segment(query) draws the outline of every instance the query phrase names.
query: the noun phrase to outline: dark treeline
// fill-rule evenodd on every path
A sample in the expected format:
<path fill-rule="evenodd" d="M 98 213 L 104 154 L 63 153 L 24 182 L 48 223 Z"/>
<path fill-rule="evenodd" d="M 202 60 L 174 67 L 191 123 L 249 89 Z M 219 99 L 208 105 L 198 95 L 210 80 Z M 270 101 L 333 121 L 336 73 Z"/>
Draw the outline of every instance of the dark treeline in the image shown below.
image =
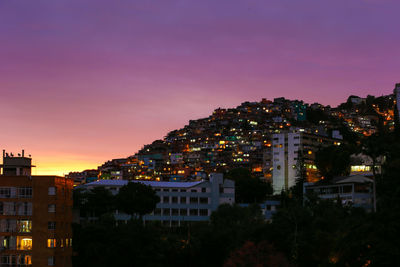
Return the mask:
<path fill-rule="evenodd" d="M 328 180 L 330 176 L 347 173 L 349 152 L 361 151 L 375 159 L 380 155 L 386 158 L 381 174 L 376 173 L 377 191 L 377 213 L 367 213 L 362 209 L 342 206 L 340 201 L 323 201 L 309 195 L 304 202 L 301 189 L 295 187 L 279 196 L 281 203 L 279 211 L 275 214 L 271 223 L 267 223 L 262 217 L 257 204 L 246 207 L 223 205 L 212 215 L 209 223 L 188 224 L 181 227 L 169 228 L 155 222 L 143 224 L 139 219 L 141 215 L 155 207 L 157 198 L 151 197 L 152 205 L 147 205 L 145 210 L 128 210 L 129 201 L 141 201 L 112 196 L 107 192 L 101 189 L 88 195 L 78 191 L 75 195 L 76 205 L 88 216 L 96 216 L 100 218 L 94 223 L 86 223 L 74 226 L 74 266 L 257 266 L 400 266 L 400 247 L 398 243 L 400 236 L 400 143 L 397 133 L 382 133 L 370 137 L 361 139 L 353 146 L 345 146 L 339 151 L 321 150 L 318 163 L 324 170 Z M 269 186 L 236 179 L 232 172 L 229 178 L 234 179 L 244 187 L 238 189 L 240 198 L 245 200 L 264 201 L 263 194 L 271 192 Z M 135 218 L 126 223 L 117 223 L 111 214 L 117 208 L 124 210 Z M 329 165 L 323 159 L 333 162 L 335 158 L 330 157 L 330 153 L 340 153 L 341 157 L 336 157 L 337 162 Z M 254 186 L 263 189 L 252 197 L 245 189 L 254 190 Z M 243 171 L 236 171 L 243 175 Z"/>

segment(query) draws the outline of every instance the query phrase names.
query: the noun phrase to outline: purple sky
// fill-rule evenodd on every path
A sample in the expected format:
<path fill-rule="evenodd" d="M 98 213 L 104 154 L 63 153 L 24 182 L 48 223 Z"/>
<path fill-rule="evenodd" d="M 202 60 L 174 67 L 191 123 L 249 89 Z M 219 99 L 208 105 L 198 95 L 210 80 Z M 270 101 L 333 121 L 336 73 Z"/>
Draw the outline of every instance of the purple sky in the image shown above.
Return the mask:
<path fill-rule="evenodd" d="M 107 159 L 134 154 L 142 145 L 163 137 L 168 131 L 184 126 L 189 120 L 207 116 L 217 107 L 233 107 L 243 102 L 283 96 L 289 98 L 334 105 L 346 100 L 350 94 L 364 96 L 368 94 L 379 95 L 391 93 L 395 83 L 400 81 L 400 1 L 396 0 L 194 0 L 56 0 L 0 0 L 0 119 L 1 123 L 0 140 L 1 147 L 16 152 L 24 147 L 32 155 L 37 166 L 37 174 L 62 174 L 72 170 L 95 167 Z"/>

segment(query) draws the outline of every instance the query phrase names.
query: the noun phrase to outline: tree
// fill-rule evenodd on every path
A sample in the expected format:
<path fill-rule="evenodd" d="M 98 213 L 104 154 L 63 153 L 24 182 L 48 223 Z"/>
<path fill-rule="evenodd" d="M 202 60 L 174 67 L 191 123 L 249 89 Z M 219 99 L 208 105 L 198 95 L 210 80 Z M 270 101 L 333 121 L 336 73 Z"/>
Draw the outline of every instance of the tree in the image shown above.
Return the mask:
<path fill-rule="evenodd" d="M 363 143 L 362 148 L 362 152 L 366 155 L 370 157 L 372 159 L 373 167 L 372 169 L 374 177 L 376 177 L 376 169 L 378 162 L 378 158 L 386 153 L 387 150 L 385 144 L 386 141 L 384 136 L 378 134 L 374 134 L 366 138 Z"/>
<path fill-rule="evenodd" d="M 115 206 L 115 199 L 111 192 L 107 189 L 103 187 L 96 187 L 87 192 L 86 197 L 87 201 L 86 204 L 86 208 L 87 210 L 92 212 L 96 217 L 100 217 L 105 214 L 110 212 L 115 211 L 116 207 Z"/>
<path fill-rule="evenodd" d="M 156 205 L 160 200 L 159 196 L 156 193 L 151 187 L 143 184 L 139 182 L 129 182 L 128 184 L 120 188 L 119 192 L 116 197 L 117 208 L 122 211 L 132 216 L 138 215 L 141 220 L 143 215 L 151 212 L 155 209 Z"/>
<path fill-rule="evenodd" d="M 305 164 L 304 155 L 302 150 L 298 150 L 298 158 L 296 166 L 296 177 L 295 184 L 291 189 L 292 192 L 295 197 L 302 203 L 303 199 L 303 186 L 306 181 L 307 183 L 307 170 Z"/>
<path fill-rule="evenodd" d="M 259 203 L 263 202 L 266 198 L 268 194 L 272 194 L 272 187 L 270 183 L 264 182 L 259 179 L 260 178 L 253 177 L 251 173 L 248 169 L 244 168 L 237 168 L 231 170 L 225 174 L 225 178 L 235 181 L 235 199 L 237 203 Z"/>
<path fill-rule="evenodd" d="M 350 170 L 350 158 L 351 152 L 344 146 L 337 146 L 333 145 L 328 147 L 320 148 L 316 153 L 315 164 L 320 172 L 325 178 L 330 179 L 336 176 L 348 175 Z"/>
<path fill-rule="evenodd" d="M 279 252 L 275 249 L 273 245 L 266 241 L 261 241 L 260 243 L 256 244 L 250 241 L 246 241 L 244 245 L 240 248 L 231 253 L 231 254 L 227 261 L 225 262 L 224 267 L 251 266 L 261 267 L 276 266 L 286 267 L 293 266 L 285 257 L 283 253 Z"/>
<path fill-rule="evenodd" d="M 74 208 L 79 210 L 82 217 L 91 216 L 97 217 L 99 218 L 103 215 L 111 212 L 116 209 L 115 204 L 115 199 L 110 191 L 102 187 L 96 187 L 90 190 L 77 189 L 73 191 Z"/>

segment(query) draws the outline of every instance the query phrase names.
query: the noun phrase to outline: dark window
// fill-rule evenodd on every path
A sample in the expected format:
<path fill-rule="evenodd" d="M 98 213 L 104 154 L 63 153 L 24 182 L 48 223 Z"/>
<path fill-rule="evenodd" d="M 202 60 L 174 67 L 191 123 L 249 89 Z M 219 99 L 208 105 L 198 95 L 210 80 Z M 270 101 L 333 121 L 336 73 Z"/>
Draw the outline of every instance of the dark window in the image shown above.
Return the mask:
<path fill-rule="evenodd" d="M 269 212 L 271 209 L 271 205 L 267 205 L 266 208 Z"/>
<path fill-rule="evenodd" d="M 198 216 L 198 209 L 190 209 L 190 216 Z"/>
<path fill-rule="evenodd" d="M 206 209 L 201 209 L 199 210 L 200 216 L 208 216 L 208 210 Z"/>
<path fill-rule="evenodd" d="M 196 189 L 192 189 L 191 192 L 197 192 L 197 190 Z"/>
<path fill-rule="evenodd" d="M 186 192 L 186 189 L 180 189 L 180 192 Z"/>
<path fill-rule="evenodd" d="M 206 188 L 202 188 L 201 190 L 204 194 L 206 192 Z"/>
<path fill-rule="evenodd" d="M 172 203 L 178 203 L 178 198 L 176 197 L 172 197 Z"/>
<path fill-rule="evenodd" d="M 190 197 L 190 203 L 193 204 L 197 204 L 198 202 L 198 198 L 196 197 Z"/>
<path fill-rule="evenodd" d="M 163 203 L 169 203 L 169 197 L 165 196 L 163 198 Z"/>
<path fill-rule="evenodd" d="M 186 197 L 181 197 L 180 199 L 180 203 L 185 204 L 186 204 Z"/>
<path fill-rule="evenodd" d="M 208 198 L 200 198 L 200 204 L 208 204 Z"/>
<path fill-rule="evenodd" d="M 166 216 L 170 216 L 170 209 L 163 209 L 163 215 Z"/>
<path fill-rule="evenodd" d="M 32 198 L 32 187 L 22 187 L 18 188 L 18 197 L 23 198 Z"/>
<path fill-rule="evenodd" d="M 160 208 L 156 208 L 154 212 L 155 215 L 161 215 L 161 209 Z"/>
<path fill-rule="evenodd" d="M 351 193 L 352 191 L 352 186 L 350 185 L 346 186 L 343 186 L 343 193 Z"/>
<path fill-rule="evenodd" d="M 187 216 L 187 209 L 180 209 L 180 215 L 183 216 Z"/>
<path fill-rule="evenodd" d="M 56 228 L 56 222 L 48 222 L 48 230 L 55 230 Z"/>
<path fill-rule="evenodd" d="M 171 209 L 172 215 L 175 216 L 179 215 L 179 210 L 177 209 Z"/>

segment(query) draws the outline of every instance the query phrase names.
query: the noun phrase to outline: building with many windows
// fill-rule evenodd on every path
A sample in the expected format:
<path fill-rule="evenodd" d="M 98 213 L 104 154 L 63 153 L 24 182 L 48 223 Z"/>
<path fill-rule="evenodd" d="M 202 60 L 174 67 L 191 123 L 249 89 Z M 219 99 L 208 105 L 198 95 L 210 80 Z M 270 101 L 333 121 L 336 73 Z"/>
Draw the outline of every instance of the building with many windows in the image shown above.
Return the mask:
<path fill-rule="evenodd" d="M 179 225 L 185 222 L 208 221 L 212 212 L 216 210 L 220 204 L 228 203 L 232 205 L 235 201 L 235 185 L 233 181 L 227 179 L 223 180 L 223 174 L 217 173 L 210 173 L 209 180 L 205 180 L 190 182 L 168 182 L 146 181 L 131 181 L 134 182 L 139 182 L 152 187 L 160 198 L 160 202 L 158 203 L 154 212 L 143 217 L 144 221 L 150 221 L 154 220 L 161 221 L 163 224 L 172 226 Z M 125 180 L 101 180 L 94 182 L 79 186 L 88 190 L 97 187 L 104 187 L 110 190 L 113 194 L 117 194 L 120 188 L 129 182 Z M 129 220 L 130 216 L 125 214 L 117 213 L 116 220 Z"/>
<path fill-rule="evenodd" d="M 306 170 L 307 181 L 311 182 L 315 182 L 319 180 L 319 174 L 314 162 L 316 153 L 320 147 L 332 145 L 341 145 L 342 140 L 335 138 L 330 138 L 326 136 L 313 133 L 309 133 L 299 130 L 298 131 L 278 133 L 272 135 L 272 164 L 273 168 L 272 177 L 272 183 L 275 193 L 279 193 L 283 190 L 287 190 L 291 187 L 295 185 L 298 169 L 298 161 L 302 156 L 302 162 Z"/>
<path fill-rule="evenodd" d="M 31 170 L 32 166 L 30 157 L 25 157 L 23 152 L 16 157 L 7 154 L 3 150 L 3 162 L 0 166 L 3 170 L 0 179 L 0 266 L 71 266 L 72 246 L 72 231 L 71 227 L 72 217 L 72 193 L 73 181 L 64 177 L 50 176 L 31 176 Z"/>

